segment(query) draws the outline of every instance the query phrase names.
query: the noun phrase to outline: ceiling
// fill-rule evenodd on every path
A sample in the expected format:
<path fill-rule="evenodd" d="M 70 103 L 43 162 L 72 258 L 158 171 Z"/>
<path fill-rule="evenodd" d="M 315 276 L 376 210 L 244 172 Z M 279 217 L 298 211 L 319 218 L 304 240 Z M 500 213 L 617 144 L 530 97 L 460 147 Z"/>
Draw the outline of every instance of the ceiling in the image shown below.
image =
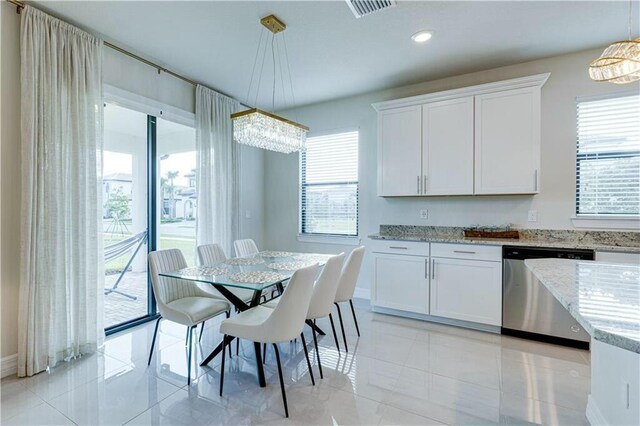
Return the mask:
<path fill-rule="evenodd" d="M 296 102 L 301 105 L 491 68 L 605 45 L 627 37 L 628 2 L 534 1 L 463 2 L 445 1 L 399 1 L 396 7 L 358 19 L 353 16 L 345 2 L 341 1 L 293 1 L 127 2 L 109 1 L 39 2 L 42 8 L 100 35 L 105 39 L 159 63 L 165 67 L 243 101 L 246 97 L 258 41 L 262 30 L 258 20 L 273 12 L 287 24 L 286 37 Z M 257 106 L 270 107 L 272 71 L 267 59 Z M 414 43 L 409 36 L 421 29 L 434 30 L 434 37 L 430 42 L 420 45 Z M 276 94 L 276 107 L 284 107 L 281 94 Z M 634 14 L 638 16 L 639 4 L 635 1 Z M 636 35 L 640 21 L 634 17 Z"/>

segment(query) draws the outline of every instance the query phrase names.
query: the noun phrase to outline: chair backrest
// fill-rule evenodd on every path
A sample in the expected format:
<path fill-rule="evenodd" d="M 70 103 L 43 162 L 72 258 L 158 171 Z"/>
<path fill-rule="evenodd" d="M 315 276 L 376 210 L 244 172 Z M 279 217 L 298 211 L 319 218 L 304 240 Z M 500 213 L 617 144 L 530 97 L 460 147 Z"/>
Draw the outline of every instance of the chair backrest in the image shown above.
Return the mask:
<path fill-rule="evenodd" d="M 251 239 L 243 239 L 239 240 L 235 240 L 234 245 L 235 253 L 237 257 L 249 257 L 254 255 L 259 252 L 256 243 Z"/>
<path fill-rule="evenodd" d="M 197 246 L 198 261 L 201 266 L 210 266 L 216 263 L 221 262 L 227 259 L 226 255 L 222 247 L 218 244 L 208 244 L 204 245 Z"/>
<path fill-rule="evenodd" d="M 343 252 L 338 255 L 333 256 L 328 259 L 314 286 L 308 312 L 307 313 L 307 319 L 323 318 L 329 315 L 332 309 L 338 287 L 340 275 L 345 256 Z"/>
<path fill-rule="evenodd" d="M 151 276 L 153 290 L 160 314 L 163 315 L 164 306 L 172 301 L 188 297 L 199 297 L 205 294 L 197 285 L 195 282 L 159 276 L 160 273 L 174 271 L 185 268 L 188 266 L 184 257 L 181 251 L 177 249 L 169 249 L 149 253 L 148 258 L 149 269 Z"/>
<path fill-rule="evenodd" d="M 263 327 L 264 343 L 270 343 L 288 341 L 298 337 L 302 331 L 306 317 L 313 290 L 314 281 L 317 274 L 318 268 L 318 264 L 316 264 L 297 270 L 291 278 L 279 302 L 271 314 L 261 326 Z"/>
<path fill-rule="evenodd" d="M 335 300 L 337 302 L 347 301 L 353 298 L 354 293 L 361 267 L 365 249 L 364 246 L 360 246 L 352 251 L 346 261 L 342 270 L 339 282 Z"/>

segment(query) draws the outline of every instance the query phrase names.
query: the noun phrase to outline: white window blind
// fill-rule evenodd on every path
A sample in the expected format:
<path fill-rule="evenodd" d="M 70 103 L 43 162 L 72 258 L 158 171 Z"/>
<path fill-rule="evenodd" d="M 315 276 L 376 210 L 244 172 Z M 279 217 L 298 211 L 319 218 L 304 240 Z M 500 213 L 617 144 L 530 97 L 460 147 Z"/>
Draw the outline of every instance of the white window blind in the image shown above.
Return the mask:
<path fill-rule="evenodd" d="M 333 235 L 354 236 L 358 235 L 358 131 L 307 138 L 306 150 L 301 153 L 300 162 L 301 184 L 301 220 L 300 229 L 302 234 Z"/>
<path fill-rule="evenodd" d="M 595 100 L 579 101 L 577 105 L 577 177 L 576 214 L 581 215 L 640 215 L 640 95 L 634 94 L 619 97 Z"/>

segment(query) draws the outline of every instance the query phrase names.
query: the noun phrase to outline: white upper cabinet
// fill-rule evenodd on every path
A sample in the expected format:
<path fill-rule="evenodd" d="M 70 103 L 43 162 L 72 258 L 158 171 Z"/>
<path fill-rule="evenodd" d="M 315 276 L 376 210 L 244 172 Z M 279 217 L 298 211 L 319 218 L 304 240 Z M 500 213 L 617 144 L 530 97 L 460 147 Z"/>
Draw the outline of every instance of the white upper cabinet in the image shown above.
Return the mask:
<path fill-rule="evenodd" d="M 472 195 L 474 190 L 473 162 L 474 158 L 474 97 L 465 97 L 456 99 L 423 104 L 422 123 L 423 146 L 422 150 L 423 180 L 423 195 Z"/>
<path fill-rule="evenodd" d="M 476 96 L 475 115 L 475 194 L 529 194 L 538 192 L 540 145 L 540 90 L 536 87 L 522 89 L 510 90 Z"/>
<path fill-rule="evenodd" d="M 421 194 L 422 176 L 421 168 L 422 144 L 421 105 L 403 108 L 399 108 L 381 112 L 378 118 L 378 194 L 384 196 L 413 196 Z"/>
<path fill-rule="evenodd" d="M 526 77 L 373 104 L 378 113 L 378 196 L 488 195 L 493 194 L 535 194 L 539 192 L 540 168 L 540 96 L 542 86 L 550 74 L 541 74 Z"/>

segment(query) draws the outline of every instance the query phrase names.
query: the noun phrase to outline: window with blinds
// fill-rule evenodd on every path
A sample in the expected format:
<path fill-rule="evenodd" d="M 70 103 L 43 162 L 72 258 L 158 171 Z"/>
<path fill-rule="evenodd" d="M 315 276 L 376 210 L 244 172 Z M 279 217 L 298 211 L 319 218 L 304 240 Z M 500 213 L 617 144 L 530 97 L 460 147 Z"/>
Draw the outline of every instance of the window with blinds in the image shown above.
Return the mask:
<path fill-rule="evenodd" d="M 631 94 L 612 98 L 577 101 L 577 173 L 576 214 L 581 215 L 640 215 L 640 95 Z"/>
<path fill-rule="evenodd" d="M 307 138 L 306 150 L 302 152 L 300 157 L 301 191 L 301 219 L 300 228 L 301 234 L 314 235 L 358 236 L 358 131 Z"/>

